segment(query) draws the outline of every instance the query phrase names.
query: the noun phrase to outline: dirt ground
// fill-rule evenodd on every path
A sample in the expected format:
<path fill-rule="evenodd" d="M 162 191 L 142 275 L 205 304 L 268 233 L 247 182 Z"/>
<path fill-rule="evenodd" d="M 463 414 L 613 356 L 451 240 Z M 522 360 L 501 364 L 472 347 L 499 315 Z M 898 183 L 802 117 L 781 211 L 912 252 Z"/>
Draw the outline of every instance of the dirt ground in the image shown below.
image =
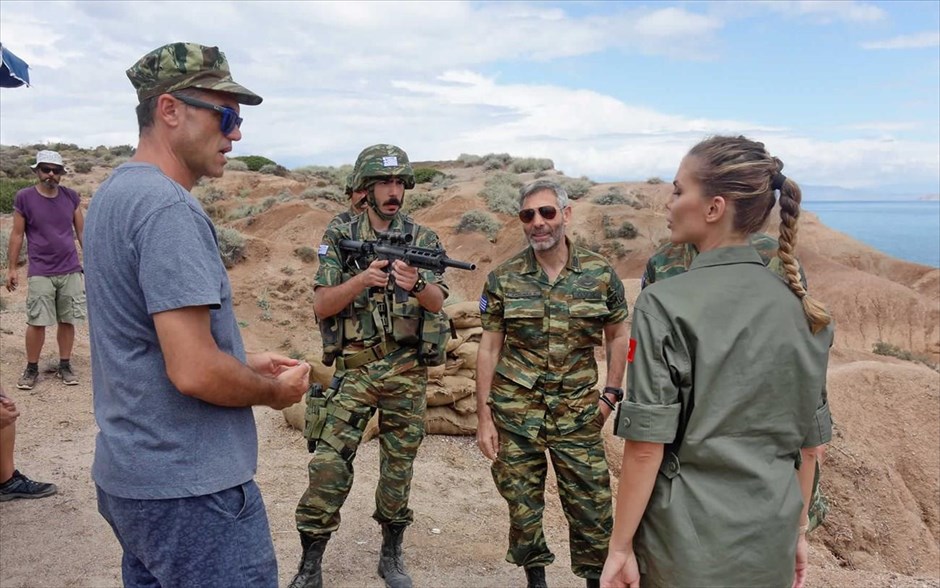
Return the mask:
<path fill-rule="evenodd" d="M 822 488 L 833 507 L 824 526 L 810 535 L 809 587 L 940 587 L 940 374 L 918 363 L 871 354 L 873 344 L 882 340 L 937 362 L 940 357 L 940 271 L 889 258 L 821 225 L 810 213 L 801 220 L 800 254 L 814 295 L 825 301 L 837 324 L 828 385 L 836 429 L 823 472 Z M 0 588 L 120 587 L 120 546 L 97 510 L 90 470 L 97 430 L 93 415 L 87 326 L 80 325 L 72 361 L 81 383 L 67 388 L 46 372 L 32 392 L 14 389 L 24 365 L 24 289 L 0 295 L 0 382 L 23 413 L 17 424 L 16 466 L 33 479 L 57 483 L 59 494 L 42 500 L 0 503 Z M 294 179 L 233 171 L 214 183 L 226 196 L 214 204 L 218 218 L 239 207 L 295 194 L 250 217 L 221 222 L 246 235 L 246 258 L 230 271 L 237 313 L 248 349 L 303 355 L 314 361 L 320 344 L 313 320 L 309 282 L 315 267 L 296 254 L 297 247 L 317 245 L 326 222 L 343 206 L 335 202 L 297 198 L 308 185 Z M 509 513 L 472 438 L 431 436 L 424 441 L 416 462 L 411 504 L 417 520 L 404 536 L 405 559 L 417 586 L 436 588 L 525 586 L 524 573 L 505 561 Z M 451 257 L 478 263 L 477 272 L 448 272 L 452 300 L 476 300 L 487 271 L 522 247 L 522 238 L 512 218 L 501 216 L 503 227 L 492 242 L 479 233 L 455 233 L 458 214 L 485 206 L 478 194 L 484 172 L 444 162 L 440 167 L 453 175 L 452 184 L 436 190 L 437 203 L 416 213 L 416 220 L 437 230 Z M 280 585 L 288 584 L 301 554 L 292 513 L 307 484 L 305 443 L 279 412 L 258 407 L 259 462 L 257 480 L 265 498 L 279 565 Z M 378 471 L 378 444 L 374 440 L 361 445 L 355 462 L 356 480 L 343 510 L 343 524 L 330 542 L 323 562 L 326 587 L 382 587 L 375 570 L 382 535 L 371 517 Z M 621 278 L 638 278 L 651 251 L 665 234 L 663 208 L 670 187 L 641 184 L 619 185 L 642 200 L 644 207 L 599 206 L 586 197 L 576 203 L 572 234 L 592 239 L 607 214 L 632 220 L 641 236 L 624 242 L 625 254 L 613 261 Z M 570 571 L 566 523 L 551 475 L 547 485 L 546 536 L 558 559 L 546 570 L 550 587 L 584 586 Z M 108 171 L 97 168 L 89 177 L 69 176 L 68 184 L 91 193 Z M 607 433 L 607 452 L 616 486 L 622 444 Z M 55 334 L 49 330 L 40 368 L 56 360 Z M 592 189 L 596 196 L 610 187 L 600 184 Z"/>
<path fill-rule="evenodd" d="M 15 382 L 24 363 L 21 293 L 6 298 L 8 309 L 0 314 L 0 381 L 23 413 L 17 424 L 16 466 L 33 479 L 57 483 L 60 493 L 47 499 L 10 501 L 0 505 L 0 586 L 5 588 L 120 587 L 120 547 L 104 520 L 98 515 L 90 472 L 96 429 L 92 412 L 87 327 L 79 327 L 73 363 L 82 383 L 68 388 L 46 372 L 32 392 L 15 390 Z M 426 439 L 417 458 L 411 503 L 417 518 L 405 537 L 406 561 L 417 586 L 446 588 L 524 586 L 522 571 L 504 561 L 508 527 L 506 505 L 494 488 L 486 459 L 481 456 L 472 438 L 432 436 Z M 255 412 L 259 438 L 259 464 L 257 478 L 265 499 L 278 560 L 280 585 L 288 584 L 301 554 L 293 519 L 294 507 L 306 484 L 307 451 L 299 432 L 288 426 L 280 412 L 259 407 Z M 330 543 L 323 563 L 326 587 L 380 587 L 384 584 L 375 571 L 381 539 L 379 529 L 371 517 L 378 466 L 378 446 L 375 440 L 363 444 L 356 459 L 356 481 L 344 508 L 342 526 Z M 905 575 L 888 569 L 864 570 L 834 558 L 823 541 L 832 539 L 817 532 L 811 542 L 810 586 L 886 586 L 915 587 L 940 586 L 937 575 Z M 552 478 L 547 485 L 546 536 L 558 559 L 547 571 L 548 584 L 555 587 L 584 586 L 570 571 L 566 527 Z M 51 336 L 45 349 L 41 367 L 56 360 Z M 831 517 L 838 531 L 842 517 L 837 511 Z"/>

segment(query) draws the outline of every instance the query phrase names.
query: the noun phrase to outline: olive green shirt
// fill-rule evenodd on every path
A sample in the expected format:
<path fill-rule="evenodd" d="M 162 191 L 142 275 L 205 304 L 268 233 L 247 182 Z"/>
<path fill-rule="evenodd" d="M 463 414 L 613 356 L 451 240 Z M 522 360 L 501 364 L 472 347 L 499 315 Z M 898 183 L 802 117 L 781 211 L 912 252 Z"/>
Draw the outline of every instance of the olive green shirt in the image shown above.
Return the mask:
<path fill-rule="evenodd" d="M 504 333 L 504 341 L 496 368 L 496 375 L 488 402 L 498 423 L 517 434 L 532 438 L 536 437 L 547 414 L 551 415 L 560 434 L 575 430 L 596 416 L 599 393 L 594 388 L 598 377 L 594 348 L 603 343 L 603 328 L 607 325 L 624 321 L 628 315 L 623 285 L 615 271 L 603 257 L 584 248 L 575 246 L 566 238 L 569 254 L 566 265 L 554 282 L 550 281 L 529 247 L 500 265 L 488 275 L 480 303 L 482 325 L 485 330 Z"/>
<path fill-rule="evenodd" d="M 813 336 L 799 300 L 776 275 L 767 271 L 761 258 L 752 246 L 720 248 L 697 255 L 688 272 L 644 288 L 636 302 L 631 337 L 626 397 L 619 407 L 615 434 L 630 440 L 666 444 L 664 459 L 633 544 L 647 586 L 789 586 L 793 576 L 797 526 L 803 500 L 797 476 L 801 448 L 818 446 L 831 440 L 831 420 L 824 390 L 829 348 L 833 337 L 831 326 Z"/>

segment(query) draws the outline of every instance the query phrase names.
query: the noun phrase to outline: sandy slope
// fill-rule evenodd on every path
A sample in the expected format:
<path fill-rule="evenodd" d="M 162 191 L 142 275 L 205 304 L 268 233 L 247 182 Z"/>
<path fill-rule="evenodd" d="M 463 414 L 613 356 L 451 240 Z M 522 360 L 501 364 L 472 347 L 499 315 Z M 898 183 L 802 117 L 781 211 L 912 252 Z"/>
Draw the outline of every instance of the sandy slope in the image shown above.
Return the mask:
<path fill-rule="evenodd" d="M 881 340 L 940 359 L 940 271 L 889 258 L 823 226 L 807 213 L 799 250 L 814 293 L 832 309 L 839 332 L 830 370 L 830 396 L 837 429 L 825 470 L 823 486 L 834 507 L 825 527 L 812 535 L 811 586 L 940 586 L 940 374 L 922 365 L 870 354 L 873 342 Z M 0 587 L 119 586 L 120 547 L 96 510 L 90 469 L 96 429 L 92 415 L 87 328 L 80 327 L 73 362 L 83 382 L 68 388 L 47 375 L 31 393 L 13 388 L 24 363 L 23 291 L 12 294 L 2 293 L 7 310 L 0 312 L 0 380 L 24 413 L 18 424 L 17 465 L 29 476 L 58 483 L 60 494 L 40 501 L 13 501 L 0 505 Z M 518 586 L 525 582 L 520 570 L 504 562 L 508 513 L 471 438 L 429 437 L 418 456 L 412 499 L 417 521 L 405 536 L 406 558 L 418 586 Z M 315 267 L 292 254 L 297 246 L 316 246 L 327 220 L 342 207 L 330 201 L 291 200 L 279 203 L 260 215 L 228 223 L 248 235 L 247 259 L 230 271 L 247 347 L 317 357 L 319 339 L 312 317 L 310 280 Z M 260 446 L 258 479 L 267 503 L 283 585 L 290 579 L 300 553 L 293 523 L 293 509 L 306 484 L 307 452 L 298 432 L 287 426 L 280 412 L 256 408 Z M 452 257 L 477 262 L 478 272 L 449 272 L 447 278 L 455 299 L 476 299 L 487 270 L 523 246 L 519 229 L 510 217 L 499 217 L 505 226 L 493 244 L 480 234 L 457 234 L 453 231 L 461 212 L 484 206 L 477 193 L 482 184 L 481 169 L 452 168 L 454 184 L 439 193 L 438 203 L 417 213 L 417 219 L 437 229 Z M 326 586 L 382 586 L 374 570 L 381 536 L 371 516 L 378 465 L 377 443 L 364 443 L 356 460 L 356 482 L 343 512 L 343 525 L 328 548 L 325 562 Z M 631 184 L 620 188 L 637 191 L 648 207 L 636 210 L 626 205 L 602 207 L 583 199 L 576 203 L 572 233 L 587 237 L 597 234 L 602 214 L 632 220 L 641 236 L 624 244 L 630 252 L 614 262 L 622 278 L 637 278 L 650 251 L 665 234 L 662 209 L 669 187 Z M 306 186 L 298 180 L 232 172 L 214 183 L 231 196 L 217 203 L 223 211 L 288 191 L 298 195 Z M 546 519 L 547 537 L 558 558 L 547 574 L 551 586 L 583 586 L 568 570 L 567 527 L 550 480 Z M 609 439 L 608 450 L 613 472 L 618 474 L 619 443 Z M 43 362 L 55 359 L 53 334 L 48 334 Z M 95 185 L 104 174 L 99 169 L 89 177 L 69 179 Z M 232 197 L 246 189 L 252 194 L 246 199 Z M 596 186 L 591 194 L 606 192 L 607 186 Z"/>

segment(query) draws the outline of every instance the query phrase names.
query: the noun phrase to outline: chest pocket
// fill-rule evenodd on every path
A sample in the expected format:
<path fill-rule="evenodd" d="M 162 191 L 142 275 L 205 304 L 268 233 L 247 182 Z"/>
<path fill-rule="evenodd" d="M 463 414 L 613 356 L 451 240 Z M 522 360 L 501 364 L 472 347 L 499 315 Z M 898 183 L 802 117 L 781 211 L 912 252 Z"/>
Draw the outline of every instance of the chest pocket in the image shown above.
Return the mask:
<path fill-rule="evenodd" d="M 569 328 L 568 335 L 571 346 L 576 348 L 597 346 L 603 344 L 603 330 L 604 322 L 609 313 L 605 300 L 599 297 L 595 299 L 578 299 L 569 303 Z"/>
<path fill-rule="evenodd" d="M 544 326 L 545 312 L 545 304 L 542 297 L 534 298 L 506 299 L 504 303 L 504 318 L 506 322 L 506 343 L 512 346 L 516 346 L 532 348 L 541 348 L 547 346 L 547 330 Z"/>
<path fill-rule="evenodd" d="M 373 318 L 371 301 L 367 290 L 359 293 L 350 306 L 345 309 L 342 315 L 344 319 L 344 342 L 368 342 L 377 338 L 380 334 Z"/>

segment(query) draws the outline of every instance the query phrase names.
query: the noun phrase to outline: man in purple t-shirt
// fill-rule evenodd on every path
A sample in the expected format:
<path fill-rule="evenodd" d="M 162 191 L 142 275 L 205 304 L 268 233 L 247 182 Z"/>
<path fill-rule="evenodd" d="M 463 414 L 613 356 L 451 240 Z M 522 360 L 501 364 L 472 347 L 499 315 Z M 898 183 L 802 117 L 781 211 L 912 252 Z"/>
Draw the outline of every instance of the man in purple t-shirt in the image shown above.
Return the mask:
<path fill-rule="evenodd" d="M 36 185 L 19 191 L 15 196 L 13 226 L 9 241 L 8 255 L 9 265 L 5 287 L 12 292 L 19 284 L 17 262 L 25 235 L 28 252 L 28 276 L 26 348 L 27 366 L 16 387 L 20 389 L 33 389 L 38 377 L 38 364 L 45 338 L 45 327 L 57 324 L 57 338 L 60 360 L 56 375 L 67 385 L 76 385 L 78 381 L 70 365 L 70 359 L 75 333 L 74 324 L 85 317 L 85 299 L 82 269 L 74 239 L 82 244 L 83 219 L 78 192 L 58 185 L 66 170 L 61 155 L 55 151 L 43 150 L 37 153 L 36 162 L 32 167 L 39 179 Z"/>

